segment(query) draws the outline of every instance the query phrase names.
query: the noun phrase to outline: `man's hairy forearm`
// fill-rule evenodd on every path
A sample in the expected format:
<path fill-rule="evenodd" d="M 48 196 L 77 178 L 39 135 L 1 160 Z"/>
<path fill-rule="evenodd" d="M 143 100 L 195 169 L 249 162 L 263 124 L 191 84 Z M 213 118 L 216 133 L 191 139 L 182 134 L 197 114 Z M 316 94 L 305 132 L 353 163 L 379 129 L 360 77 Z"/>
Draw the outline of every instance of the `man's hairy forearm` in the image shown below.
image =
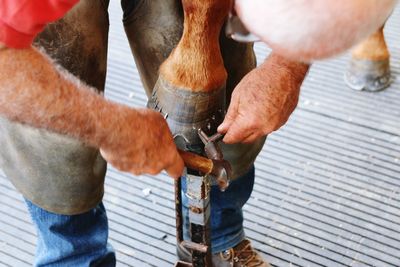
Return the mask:
<path fill-rule="evenodd" d="M 281 77 L 281 83 L 287 85 L 278 87 L 282 89 L 288 88 L 288 89 L 292 88 L 296 88 L 300 89 L 300 86 L 307 74 L 310 67 L 310 65 L 305 63 L 300 62 L 292 61 L 281 56 L 273 52 L 271 54 L 260 67 L 261 69 L 270 72 L 268 76 Z M 288 86 L 290 82 L 293 86 Z"/>
<path fill-rule="evenodd" d="M 118 116 L 125 107 L 107 101 L 93 90 L 62 70 L 56 68 L 52 61 L 40 52 L 33 48 L 19 50 L 11 49 L 0 49 L 0 115 L 4 116 L 11 120 L 27 124 L 39 128 L 43 128 L 80 139 L 91 145 L 100 147 L 106 139 L 110 139 L 108 128 L 118 130 L 118 123 L 123 123 Z"/>

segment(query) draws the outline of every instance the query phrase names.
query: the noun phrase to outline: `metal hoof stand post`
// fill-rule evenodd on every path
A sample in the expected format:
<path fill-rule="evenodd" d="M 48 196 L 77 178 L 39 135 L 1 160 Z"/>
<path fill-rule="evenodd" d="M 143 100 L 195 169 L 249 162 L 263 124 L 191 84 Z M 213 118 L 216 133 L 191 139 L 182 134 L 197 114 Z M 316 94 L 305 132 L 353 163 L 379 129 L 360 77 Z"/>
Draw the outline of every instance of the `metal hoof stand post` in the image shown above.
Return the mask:
<path fill-rule="evenodd" d="M 211 185 L 216 183 L 223 192 L 229 185 L 229 181 L 231 169 L 229 163 L 223 159 L 223 156 L 216 142 L 223 138 L 220 134 L 215 134 L 209 138 L 199 129 L 199 137 L 204 143 L 204 151 L 208 158 L 202 157 L 192 153 L 181 151 L 182 156 L 188 169 L 187 170 L 186 180 L 187 188 L 185 193 L 189 201 L 189 216 L 190 234 L 191 240 L 183 240 L 183 220 L 181 186 L 181 179 L 177 180 L 175 184 L 176 216 L 177 241 L 179 245 L 191 251 L 192 259 L 192 263 L 179 261 L 175 266 L 180 267 L 190 266 L 197 267 L 211 267 L 211 250 L 210 197 Z"/>

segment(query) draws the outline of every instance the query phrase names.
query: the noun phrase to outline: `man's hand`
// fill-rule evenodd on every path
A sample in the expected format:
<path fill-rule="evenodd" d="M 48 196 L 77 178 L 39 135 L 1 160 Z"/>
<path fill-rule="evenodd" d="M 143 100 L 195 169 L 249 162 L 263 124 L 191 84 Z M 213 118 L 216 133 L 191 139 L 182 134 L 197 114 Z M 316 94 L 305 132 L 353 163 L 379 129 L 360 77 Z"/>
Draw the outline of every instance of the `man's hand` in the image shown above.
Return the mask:
<path fill-rule="evenodd" d="M 219 126 L 218 131 L 225 134 L 223 141 L 226 143 L 249 143 L 278 129 L 284 125 L 295 108 L 297 104 L 299 95 L 300 87 L 309 67 L 308 65 L 300 63 L 291 62 L 279 56 L 272 54 L 263 64 L 246 75 L 233 91 L 230 105 L 227 112 L 224 122 Z"/>
<path fill-rule="evenodd" d="M 154 175 L 165 169 L 170 176 L 177 178 L 181 176 L 183 171 L 184 165 L 183 161 L 179 155 L 166 121 L 159 113 L 148 109 L 138 110 L 134 110 L 127 108 L 119 107 L 119 115 L 115 116 L 115 121 L 119 124 L 111 123 L 113 129 L 110 128 L 109 134 L 100 147 L 102 156 L 111 164 L 119 170 L 138 175 L 146 173 Z"/>

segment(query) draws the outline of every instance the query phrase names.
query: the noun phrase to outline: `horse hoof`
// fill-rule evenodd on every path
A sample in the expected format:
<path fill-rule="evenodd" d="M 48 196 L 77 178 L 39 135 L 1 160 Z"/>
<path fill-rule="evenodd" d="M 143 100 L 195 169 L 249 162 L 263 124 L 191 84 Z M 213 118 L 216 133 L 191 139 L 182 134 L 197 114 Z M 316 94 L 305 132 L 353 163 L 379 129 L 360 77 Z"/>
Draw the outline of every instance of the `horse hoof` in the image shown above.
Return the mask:
<path fill-rule="evenodd" d="M 389 59 L 385 60 L 376 61 L 368 60 L 352 59 L 350 63 L 349 67 L 345 75 L 345 83 L 352 89 L 360 91 L 364 90 L 367 91 L 374 92 L 382 90 L 388 87 L 392 83 L 390 68 Z"/>
<path fill-rule="evenodd" d="M 217 132 L 217 127 L 222 123 L 225 113 L 225 85 L 222 87 L 211 92 L 198 92 L 192 91 L 186 88 L 178 88 L 161 76 L 159 76 L 153 91 L 153 93 L 148 102 L 147 107 L 160 112 L 166 120 L 175 139 L 179 140 L 180 143 L 186 143 L 192 145 L 204 145 L 198 134 L 198 129 L 202 129 L 207 135 L 211 135 Z"/>

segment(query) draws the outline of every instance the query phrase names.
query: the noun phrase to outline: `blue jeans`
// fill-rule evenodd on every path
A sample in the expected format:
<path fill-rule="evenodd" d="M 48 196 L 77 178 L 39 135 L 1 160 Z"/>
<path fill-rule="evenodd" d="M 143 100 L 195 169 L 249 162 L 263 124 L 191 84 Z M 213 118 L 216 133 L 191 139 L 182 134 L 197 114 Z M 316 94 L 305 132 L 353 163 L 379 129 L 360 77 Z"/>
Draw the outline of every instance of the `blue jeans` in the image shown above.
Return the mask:
<path fill-rule="evenodd" d="M 115 254 L 111 246 L 107 245 L 108 233 L 108 223 L 105 209 L 103 204 L 101 203 L 95 208 L 83 214 L 69 216 L 56 214 L 46 211 L 26 199 L 27 206 L 38 233 L 38 240 L 35 261 L 35 266 L 70 267 L 85 267 L 89 266 L 94 267 L 112 267 L 116 265 Z"/>
<path fill-rule="evenodd" d="M 69 216 L 56 214 L 46 211 L 27 200 L 26 199 L 27 206 L 38 233 L 38 242 L 35 262 L 35 266 L 70 267 L 70 266 L 79 267 L 93 266 L 94 267 L 110 267 L 116 265 L 115 254 L 111 246 L 107 244 L 108 234 L 108 223 L 105 208 L 101 202 L 96 208 L 82 214 Z M 244 239 L 242 207 L 247 201 L 250 196 L 254 182 L 254 166 L 248 172 L 248 173 L 232 182 L 229 187 L 225 192 L 221 192 L 217 186 L 213 186 L 211 192 L 211 212 L 212 234 L 212 252 L 216 253 L 232 247 L 239 243 Z"/>

